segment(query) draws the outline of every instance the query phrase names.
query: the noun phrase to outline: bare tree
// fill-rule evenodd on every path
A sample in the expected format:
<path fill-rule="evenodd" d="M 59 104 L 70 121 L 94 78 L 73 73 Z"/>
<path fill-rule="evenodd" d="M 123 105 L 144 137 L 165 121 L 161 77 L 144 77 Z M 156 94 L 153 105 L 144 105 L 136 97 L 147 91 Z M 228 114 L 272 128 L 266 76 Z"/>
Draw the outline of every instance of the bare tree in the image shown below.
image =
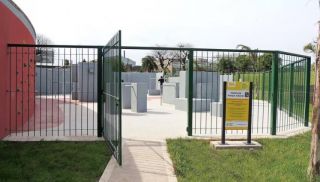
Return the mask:
<path fill-rule="evenodd" d="M 53 62 L 54 50 L 54 49 L 46 47 L 37 47 L 36 50 L 36 59 L 38 63 L 51 63 L 52 60 Z M 49 38 L 42 34 L 37 34 L 36 39 L 36 44 L 39 45 L 46 45 L 53 44 L 53 43 Z"/>
<path fill-rule="evenodd" d="M 177 51 L 173 51 L 175 52 L 173 53 L 175 58 L 179 61 L 181 66 L 181 70 L 186 70 L 186 62 L 189 52 L 188 50 L 181 50 Z M 177 46 L 177 47 L 182 48 L 192 48 L 193 46 L 191 44 L 187 43 L 179 43 Z"/>
<path fill-rule="evenodd" d="M 317 42 L 315 49 L 316 56 L 315 65 L 315 86 L 313 98 L 314 99 L 313 104 L 312 125 L 312 130 L 311 128 L 312 133 L 311 144 L 310 159 L 309 164 L 308 173 L 310 177 L 310 181 L 315 181 L 319 179 L 320 171 L 320 139 L 319 141 L 320 133 L 320 109 L 319 111 L 320 105 L 320 22 L 318 22 L 319 26 L 318 29 L 319 27 Z"/>
<path fill-rule="evenodd" d="M 161 68 L 164 73 L 168 72 L 168 68 L 174 59 L 173 60 L 173 55 L 172 51 L 166 50 L 155 50 L 152 52 L 152 56 L 156 58 L 159 62 L 159 64 Z M 157 45 L 155 45 L 159 47 L 161 46 Z"/>
<path fill-rule="evenodd" d="M 176 61 L 179 61 L 182 70 L 186 70 L 186 62 L 189 52 L 188 50 L 179 50 L 175 51 L 165 50 L 155 50 L 152 52 L 152 56 L 156 58 L 156 60 L 158 60 L 160 67 L 165 73 L 168 72 L 168 67 Z M 177 44 L 177 47 L 182 48 L 191 48 L 192 46 L 191 44 L 185 43 L 181 43 Z M 155 45 L 159 47 L 161 46 L 157 45 Z"/>
<path fill-rule="evenodd" d="M 36 39 L 37 46 L 38 45 L 44 45 L 53 44 L 53 43 L 49 38 L 42 34 L 37 34 Z"/>

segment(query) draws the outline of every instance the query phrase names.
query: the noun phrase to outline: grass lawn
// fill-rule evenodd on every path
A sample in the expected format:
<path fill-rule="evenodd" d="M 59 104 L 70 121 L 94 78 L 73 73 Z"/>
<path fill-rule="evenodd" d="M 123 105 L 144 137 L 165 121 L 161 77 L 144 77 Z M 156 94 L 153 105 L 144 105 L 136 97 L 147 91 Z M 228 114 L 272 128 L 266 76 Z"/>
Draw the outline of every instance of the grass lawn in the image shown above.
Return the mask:
<path fill-rule="evenodd" d="M 6 142 L 0 141 L 0 181 L 69 181 L 97 181 L 102 174 L 110 158 L 111 154 L 107 149 L 106 143 L 101 141 L 97 142 L 51 142 Z"/>
<path fill-rule="evenodd" d="M 228 182 L 235 181 L 300 181 L 298 182 L 308 181 L 307 175 L 307 170 L 311 138 L 310 133 L 308 133 L 287 139 L 263 139 L 257 140 L 263 145 L 263 149 L 251 151 L 247 150 L 214 150 L 209 145 L 209 141 L 190 139 L 171 139 L 167 140 L 168 146 L 168 150 L 173 161 L 176 173 L 179 181 L 191 182 L 228 181 Z"/>

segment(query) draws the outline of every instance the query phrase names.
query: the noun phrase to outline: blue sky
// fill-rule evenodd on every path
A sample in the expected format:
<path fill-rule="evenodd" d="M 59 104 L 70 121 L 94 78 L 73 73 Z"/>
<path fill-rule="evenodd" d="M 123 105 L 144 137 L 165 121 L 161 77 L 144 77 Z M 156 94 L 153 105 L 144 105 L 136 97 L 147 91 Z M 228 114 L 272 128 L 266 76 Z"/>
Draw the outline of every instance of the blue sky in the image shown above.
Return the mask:
<path fill-rule="evenodd" d="M 46 35 L 56 44 L 85 44 L 104 45 L 117 30 L 121 29 L 123 34 L 123 45 L 153 46 L 157 44 L 165 46 L 174 46 L 178 43 L 189 43 L 196 47 L 223 48 L 235 48 L 237 44 L 244 44 L 254 48 L 286 51 L 305 54 L 302 50 L 303 45 L 315 39 L 317 34 L 317 23 L 319 19 L 319 8 L 317 0 L 134 0 L 92 0 L 88 1 L 82 0 L 14 0 L 28 16 L 32 22 L 37 32 Z M 129 51 L 125 54 L 138 62 L 147 52 L 139 51 L 133 52 Z"/>

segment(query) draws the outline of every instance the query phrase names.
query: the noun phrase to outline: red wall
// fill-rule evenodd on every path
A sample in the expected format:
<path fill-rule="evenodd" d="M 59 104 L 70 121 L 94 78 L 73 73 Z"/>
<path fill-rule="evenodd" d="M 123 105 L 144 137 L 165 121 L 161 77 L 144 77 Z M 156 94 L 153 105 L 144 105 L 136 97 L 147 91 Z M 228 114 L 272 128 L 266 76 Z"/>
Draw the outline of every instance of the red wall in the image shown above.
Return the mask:
<path fill-rule="evenodd" d="M 15 133 L 17 131 L 11 131 L 16 129 L 20 130 L 25 122 L 27 122 L 28 118 L 31 118 L 34 112 L 34 72 L 35 68 L 33 48 L 18 48 L 17 50 L 14 48 L 9 49 L 7 46 L 8 43 L 29 44 L 36 44 L 32 34 L 19 18 L 0 1 L 0 75 L 0 139 L 11 133 Z"/>

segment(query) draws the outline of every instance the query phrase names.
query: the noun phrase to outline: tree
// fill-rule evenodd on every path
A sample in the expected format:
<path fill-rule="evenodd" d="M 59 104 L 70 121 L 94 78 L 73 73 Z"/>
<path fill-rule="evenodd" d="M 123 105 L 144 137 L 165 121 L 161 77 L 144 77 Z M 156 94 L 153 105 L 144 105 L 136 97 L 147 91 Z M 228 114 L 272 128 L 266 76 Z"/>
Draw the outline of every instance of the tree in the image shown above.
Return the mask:
<path fill-rule="evenodd" d="M 46 45 L 53 44 L 53 43 L 49 38 L 42 34 L 37 34 L 36 37 L 36 41 L 37 45 Z"/>
<path fill-rule="evenodd" d="M 47 63 L 47 58 L 51 56 L 50 55 L 54 56 L 54 49 L 46 47 L 38 47 L 36 48 L 37 62 L 42 63 Z M 53 44 L 53 42 L 47 37 L 41 34 L 37 34 L 36 37 L 36 44 L 39 45 L 44 45 Z"/>
<path fill-rule="evenodd" d="M 320 171 L 320 139 L 319 141 L 320 133 L 320 109 L 319 111 L 320 105 L 320 22 L 318 22 L 319 26 L 317 42 L 313 50 L 314 50 L 316 55 L 315 64 L 316 64 L 315 69 L 315 82 L 313 99 L 314 99 L 313 103 L 312 124 L 311 128 L 312 134 L 311 141 L 310 158 L 308 172 L 311 181 L 315 181 L 318 177 L 319 179 Z"/>
<path fill-rule="evenodd" d="M 304 52 L 309 53 L 316 54 L 316 42 L 312 42 L 307 44 L 303 47 Z"/>
<path fill-rule="evenodd" d="M 272 65 L 272 61 L 273 57 L 272 53 L 266 53 L 262 54 L 262 55 L 258 57 L 257 63 L 257 67 L 256 70 L 259 71 L 266 71 L 271 70 Z"/>
<path fill-rule="evenodd" d="M 217 68 L 219 72 L 226 73 L 231 73 L 235 71 L 235 64 L 233 60 L 229 58 L 228 58 L 223 57 L 219 59 L 217 64 Z"/>
<path fill-rule="evenodd" d="M 255 66 L 252 59 L 247 55 L 241 55 L 237 56 L 234 64 L 236 69 L 238 70 L 236 71 L 244 72 L 249 71 L 253 71 Z"/>
<path fill-rule="evenodd" d="M 170 65 L 175 59 L 175 55 L 172 51 L 166 50 L 155 50 L 152 52 L 152 56 L 156 58 L 159 62 L 159 64 L 161 68 L 165 75 L 168 71 L 169 73 L 169 69 L 168 68 Z M 158 47 L 160 46 L 158 45 L 157 45 Z"/>
<path fill-rule="evenodd" d="M 251 48 L 248 46 L 241 44 L 239 44 L 235 47 L 238 49 L 244 50 L 249 52 L 250 57 L 248 58 L 253 60 L 250 62 L 253 64 L 253 68 L 256 69 L 257 67 L 257 60 L 258 56 L 256 52 L 253 52 Z"/>
<path fill-rule="evenodd" d="M 186 69 L 186 62 L 189 52 L 188 50 L 180 50 L 178 51 L 174 51 L 173 53 L 173 57 L 177 59 L 180 63 L 181 67 L 181 70 L 185 71 Z M 193 46 L 191 44 L 187 43 L 181 43 L 177 44 L 177 47 L 182 48 L 192 48 Z"/>
<path fill-rule="evenodd" d="M 158 67 L 156 63 L 156 58 L 152 56 L 144 56 L 146 57 L 142 58 L 142 70 L 145 71 L 150 72 L 158 70 Z"/>
<path fill-rule="evenodd" d="M 169 63 L 168 60 L 169 56 L 169 52 L 166 50 L 154 50 L 152 54 L 154 58 L 155 57 L 159 62 L 159 64 L 163 71 L 165 70 L 165 67 L 167 67 Z M 167 64 L 166 62 L 167 59 Z"/>

